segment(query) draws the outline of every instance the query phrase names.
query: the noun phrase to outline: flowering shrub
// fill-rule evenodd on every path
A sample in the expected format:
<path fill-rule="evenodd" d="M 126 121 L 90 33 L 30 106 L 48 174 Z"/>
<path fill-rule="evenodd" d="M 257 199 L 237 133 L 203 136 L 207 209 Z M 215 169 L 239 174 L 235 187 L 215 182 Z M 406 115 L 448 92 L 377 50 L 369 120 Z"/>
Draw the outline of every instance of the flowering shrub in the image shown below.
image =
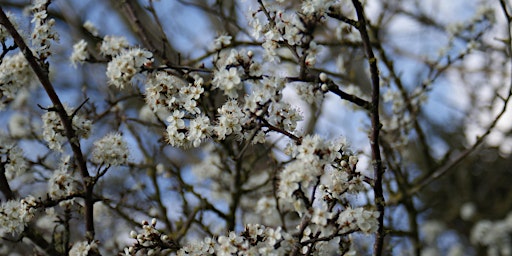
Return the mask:
<path fill-rule="evenodd" d="M 511 255 L 509 208 L 495 221 L 479 218 L 471 197 L 460 199 L 461 215 L 444 222 L 427 211 L 440 178 L 455 173 L 456 168 L 482 145 L 493 148 L 493 132 L 510 141 L 505 120 L 512 91 L 510 81 L 512 9 L 504 0 L 497 6 L 479 4 L 463 22 L 432 16 L 421 6 L 412 11 L 406 1 L 313 0 L 293 1 L 272 0 L 244 1 L 112 1 L 112 11 L 118 12 L 133 31 L 122 36 L 109 34 L 108 27 L 72 14 L 71 2 L 56 8 L 49 0 L 36 0 L 25 9 L 25 16 L 12 5 L 0 8 L 0 107 L 8 125 L 0 134 L 0 237 L 7 242 L 0 245 L 0 254 L 75 255 L 325 255 L 441 254 L 458 255 L 486 252 L 495 255 Z M 197 40 L 202 45 L 187 53 L 187 45 L 178 42 L 186 33 L 169 33 L 159 6 L 206 12 L 195 21 L 210 19 L 215 35 L 205 32 Z M 476 89 L 449 100 L 468 115 L 456 117 L 445 114 L 461 138 L 453 143 L 448 129 L 442 130 L 429 115 L 439 116 L 439 87 L 449 81 L 454 83 L 446 97 L 466 86 Z M 435 46 L 424 54 L 398 40 L 404 17 L 440 34 L 440 39 L 429 39 Z M 436 238 L 454 231 L 457 244 L 444 249 Z M 467 78 L 473 70 L 490 81 L 485 85 Z M 474 224 L 470 232 L 452 224 L 458 221 Z M 489 68 L 474 63 L 482 60 L 501 62 Z M 508 156 L 511 147 L 499 146 L 500 154 Z M 472 104 L 484 104 L 487 108 L 471 109 Z M 481 93 L 485 101 L 474 100 Z"/>

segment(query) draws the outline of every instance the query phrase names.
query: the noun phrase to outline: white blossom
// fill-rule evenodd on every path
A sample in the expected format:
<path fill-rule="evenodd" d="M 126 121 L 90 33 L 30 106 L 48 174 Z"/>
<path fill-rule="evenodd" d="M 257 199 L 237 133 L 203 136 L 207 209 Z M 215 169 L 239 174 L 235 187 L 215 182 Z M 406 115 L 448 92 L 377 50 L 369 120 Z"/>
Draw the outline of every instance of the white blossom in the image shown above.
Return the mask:
<path fill-rule="evenodd" d="M 50 55 L 50 49 L 52 41 L 59 42 L 59 37 L 58 33 L 54 30 L 55 22 L 57 22 L 53 19 L 47 19 L 47 11 L 45 6 L 47 1 L 36 1 L 33 6 L 33 18 L 31 21 L 34 25 L 31 35 L 31 42 L 34 51 L 44 58 Z"/>
<path fill-rule="evenodd" d="M 106 56 L 116 56 L 121 53 L 121 51 L 128 48 L 129 46 L 128 40 L 124 37 L 120 36 L 116 36 L 106 35 L 103 39 L 102 43 L 100 47 L 100 53 Z"/>
<path fill-rule="evenodd" d="M 127 144 L 120 133 L 111 133 L 106 135 L 101 139 L 94 143 L 94 148 L 92 154 L 92 161 L 97 164 L 106 164 L 114 166 L 123 164 L 127 163 L 129 152 Z"/>
<path fill-rule="evenodd" d="M 310 104 L 314 104 L 318 106 L 320 105 L 324 97 L 324 93 L 321 89 L 321 88 L 311 83 L 307 83 L 301 82 L 303 83 L 295 83 L 295 87 L 298 95 L 305 101 Z"/>
<path fill-rule="evenodd" d="M 190 121 L 190 126 L 188 135 L 187 140 L 191 142 L 192 143 L 194 147 L 198 147 L 203 139 L 210 135 L 211 127 L 209 120 L 210 119 L 206 116 L 202 115 Z"/>
<path fill-rule="evenodd" d="M 17 94 L 21 87 L 31 86 L 37 80 L 31 68 L 22 53 L 18 52 L 17 54 L 5 56 L 0 66 L 0 95 L 2 95 L 2 101 L 6 100 L 10 101 L 16 98 Z M 4 105 L 0 105 L 0 109 L 3 109 Z"/>
<path fill-rule="evenodd" d="M 235 98 L 237 95 L 237 90 L 240 89 L 239 86 L 241 83 L 241 79 L 237 67 L 232 67 L 228 69 L 223 69 L 217 72 L 215 72 L 213 82 L 214 88 L 219 88 L 224 91 L 224 94 L 230 97 Z"/>
<path fill-rule="evenodd" d="M 5 168 L 6 176 L 11 179 L 15 177 L 19 176 L 27 171 L 28 165 L 28 164 L 23 155 L 23 150 L 19 147 L 15 145 L 11 145 L 7 150 L 7 158 L 8 160 L 4 168 Z M 2 146 L 1 151 L 2 151 L 6 150 Z"/>
<path fill-rule="evenodd" d="M 25 114 L 17 113 L 13 113 L 9 119 L 8 125 L 8 129 L 10 133 L 11 136 L 15 138 L 21 138 L 27 136 L 31 134 L 33 128 L 34 128 L 31 123 L 30 117 Z"/>
<path fill-rule="evenodd" d="M 42 115 L 43 124 L 43 139 L 48 142 L 50 148 L 58 151 L 62 151 L 62 145 L 66 140 L 66 132 L 59 116 L 55 111 L 49 110 Z M 80 138 L 88 138 L 90 134 L 92 127 L 92 121 L 85 119 L 82 115 L 78 114 L 73 116 L 72 125 L 76 135 Z M 74 110 L 66 106 L 64 106 L 68 114 Z"/>
<path fill-rule="evenodd" d="M 276 200 L 273 198 L 267 197 L 263 197 L 258 200 L 256 208 L 256 212 L 260 214 L 266 215 L 270 215 L 272 212 L 272 211 L 276 209 Z"/>
<path fill-rule="evenodd" d="M 378 211 L 366 210 L 362 207 L 353 209 L 348 208 L 341 212 L 338 218 L 337 222 L 340 226 L 342 228 L 342 232 L 346 232 L 353 231 L 358 229 L 362 231 L 363 233 L 367 234 L 371 234 L 377 231 L 378 225 L 377 219 L 380 215 Z"/>
<path fill-rule="evenodd" d="M 321 16 L 333 5 L 335 1 L 331 0 L 304 0 L 302 4 L 302 12 L 307 15 L 316 15 Z"/>
<path fill-rule="evenodd" d="M 98 243 L 95 241 L 91 242 L 85 241 L 81 241 L 79 242 L 75 242 L 69 252 L 69 255 L 72 256 L 86 256 L 90 254 L 88 253 L 92 250 L 94 251 L 98 249 Z"/>
<path fill-rule="evenodd" d="M 477 211 L 475 204 L 471 202 L 467 202 L 462 205 L 460 209 L 460 215 L 462 219 L 468 221 L 472 219 L 475 215 Z"/>
<path fill-rule="evenodd" d="M 82 63 L 89 57 L 89 53 L 87 51 L 87 45 L 86 41 L 82 39 L 77 43 L 74 45 L 73 46 L 73 52 L 70 58 L 71 61 L 73 66 L 76 67 L 76 63 Z"/>
<path fill-rule="evenodd" d="M 19 201 L 15 200 L 3 201 L 0 205 L 0 235 L 10 234 L 16 236 L 20 234 L 24 229 L 28 222 L 29 222 L 33 219 L 36 205 L 35 198 L 30 196 Z"/>
<path fill-rule="evenodd" d="M 90 21 L 88 19 L 83 25 L 83 26 L 88 32 L 92 34 L 92 35 L 97 37 L 99 34 L 97 27 Z"/>
<path fill-rule="evenodd" d="M 233 99 L 226 102 L 222 107 L 218 109 L 219 117 L 217 121 L 217 125 L 214 127 L 214 131 L 218 138 L 222 140 L 227 136 L 233 134 L 239 134 L 242 130 L 242 126 L 245 122 L 246 117 L 245 113 L 243 113 L 236 100 Z"/>
<path fill-rule="evenodd" d="M 130 84 L 131 80 L 137 73 L 141 71 L 142 66 L 152 62 L 152 53 L 148 51 L 139 48 L 135 48 L 130 50 L 123 50 L 115 57 L 108 63 L 107 68 L 106 74 L 109 81 L 108 82 L 109 84 L 121 89 Z"/>
<path fill-rule="evenodd" d="M 73 163 L 71 160 L 70 156 L 64 156 L 61 160 L 61 162 L 57 170 L 53 172 L 51 177 L 48 182 L 48 188 L 49 196 L 53 199 L 59 199 L 70 195 L 77 190 L 77 184 L 80 182 L 73 176 L 73 166 L 72 168 Z"/>
<path fill-rule="evenodd" d="M 169 123 L 166 130 L 167 132 L 167 138 L 166 136 L 167 141 L 170 145 L 180 147 L 178 146 L 183 146 L 186 144 L 185 127 L 185 121 L 183 120 L 184 116 L 185 113 L 181 111 L 177 110 L 176 110 L 165 120 Z"/>
<path fill-rule="evenodd" d="M 228 46 L 231 42 L 232 37 L 228 35 L 222 35 L 218 37 L 214 40 L 214 50 L 219 50 L 226 46 Z"/>

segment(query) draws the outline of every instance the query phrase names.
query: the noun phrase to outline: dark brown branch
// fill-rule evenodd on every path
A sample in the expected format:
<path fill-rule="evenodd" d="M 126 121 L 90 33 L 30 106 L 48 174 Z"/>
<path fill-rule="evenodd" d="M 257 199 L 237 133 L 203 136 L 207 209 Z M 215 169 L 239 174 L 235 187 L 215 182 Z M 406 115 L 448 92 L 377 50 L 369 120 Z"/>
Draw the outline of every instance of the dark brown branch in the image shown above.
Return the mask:
<path fill-rule="evenodd" d="M 336 12 L 338 11 L 333 12 L 333 10 L 331 10 L 335 8 L 331 8 L 330 12 L 326 14 L 330 17 L 341 21 L 351 26 L 358 28 L 360 24 L 356 21 L 342 15 L 338 13 Z"/>
<path fill-rule="evenodd" d="M 339 96 L 341 99 L 346 100 L 355 104 L 367 110 L 371 110 L 372 108 L 372 104 L 366 100 L 362 99 L 355 95 L 347 93 L 339 89 L 339 88 L 334 82 L 330 81 L 329 80 L 328 87 L 329 91 Z"/>
<path fill-rule="evenodd" d="M 367 23 L 362 4 L 357 0 L 351 0 L 357 13 L 358 21 L 357 27 L 361 36 L 365 52 L 369 62 L 372 86 L 371 107 L 370 111 L 372 128 L 370 137 L 370 141 L 372 153 L 372 158 L 374 170 L 374 184 L 373 188 L 374 192 L 374 202 L 378 212 L 379 212 L 378 223 L 378 229 L 375 237 L 374 250 L 373 255 L 378 256 L 382 255 L 385 234 L 383 225 L 385 209 L 385 199 L 384 199 L 382 182 L 384 170 L 381 157 L 379 141 L 379 135 L 381 127 L 379 112 L 380 84 L 379 77 L 379 71 L 377 65 L 377 60 L 374 55 L 371 45 L 367 29 Z"/>

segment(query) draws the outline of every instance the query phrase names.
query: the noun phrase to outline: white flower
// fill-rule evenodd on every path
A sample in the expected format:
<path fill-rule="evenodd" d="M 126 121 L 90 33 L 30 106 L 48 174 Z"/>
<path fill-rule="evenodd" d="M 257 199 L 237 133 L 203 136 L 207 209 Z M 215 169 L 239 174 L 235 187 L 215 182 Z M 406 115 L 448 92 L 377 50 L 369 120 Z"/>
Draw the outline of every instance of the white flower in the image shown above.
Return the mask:
<path fill-rule="evenodd" d="M 175 146 L 182 146 L 186 144 L 185 129 L 185 122 L 183 119 L 185 113 L 181 111 L 177 110 L 176 110 L 165 120 L 169 123 L 166 130 L 167 132 L 167 140 L 170 145 Z"/>
<path fill-rule="evenodd" d="M 310 104 L 314 104 L 318 106 L 320 105 L 323 98 L 324 98 L 324 94 L 322 90 L 317 86 L 312 84 L 312 83 L 301 82 L 299 83 L 295 83 L 295 86 L 297 94 L 305 101 Z"/>
<path fill-rule="evenodd" d="M 108 35 L 103 38 L 103 39 L 102 43 L 100 47 L 100 53 L 106 56 L 117 56 L 123 49 L 127 49 L 129 46 L 128 40 L 124 37 L 114 36 Z"/>
<path fill-rule="evenodd" d="M 475 204 L 471 202 L 467 202 L 462 205 L 460 209 L 460 215 L 462 219 L 468 221 L 472 219 L 470 218 L 473 218 L 477 210 Z"/>
<path fill-rule="evenodd" d="M 66 140 L 64 127 L 58 114 L 54 111 L 48 111 L 42 116 L 43 124 L 43 139 L 48 142 L 50 148 L 58 151 L 62 151 L 62 145 Z M 73 117 L 72 124 L 76 135 L 80 138 L 88 138 L 89 135 L 92 128 L 92 122 L 86 119 L 80 115 L 76 115 Z M 68 114 L 74 110 L 65 106 L 64 106 Z"/>
<path fill-rule="evenodd" d="M 15 145 L 11 145 L 1 145 L 0 152 L 3 153 L 6 151 L 8 161 L 6 162 L 4 167 L 7 178 L 11 179 L 25 173 L 28 167 L 28 164 L 23 155 L 23 152 L 21 148 Z"/>
<path fill-rule="evenodd" d="M 110 133 L 94 143 L 94 148 L 92 154 L 92 161 L 97 164 L 106 164 L 115 166 L 127 163 L 128 155 L 129 154 L 128 147 L 126 143 L 123 139 L 121 134 L 117 133 Z"/>
<path fill-rule="evenodd" d="M 288 103 L 280 101 L 276 102 L 273 102 L 270 106 L 268 113 L 268 122 L 275 126 L 280 127 L 288 131 L 294 131 L 297 126 L 297 122 L 303 119 L 301 115 Z"/>
<path fill-rule="evenodd" d="M 242 131 L 242 126 L 245 122 L 246 117 L 245 113 L 243 113 L 236 100 L 228 100 L 219 110 L 218 108 L 219 117 L 217 121 L 219 123 L 214 128 L 214 130 L 219 139 L 223 139 L 227 136 L 233 133 L 238 134 Z"/>
<path fill-rule="evenodd" d="M 276 200 L 273 198 L 267 197 L 263 197 L 259 199 L 256 205 L 256 212 L 263 215 L 270 215 L 275 208 L 276 210 Z"/>
<path fill-rule="evenodd" d="M 90 33 L 94 36 L 98 36 L 99 34 L 98 30 L 94 24 L 90 21 L 88 21 L 90 20 L 86 21 L 83 25 L 84 28 Z"/>
<path fill-rule="evenodd" d="M 52 199 L 57 199 L 65 197 L 71 195 L 76 189 L 76 185 L 78 182 L 73 175 L 72 163 L 70 160 L 70 156 L 64 156 L 62 159 L 58 169 L 54 171 L 51 177 L 48 182 L 48 190 L 49 194 Z"/>
<path fill-rule="evenodd" d="M 327 225 L 327 221 L 330 217 L 330 215 L 326 208 L 324 207 L 315 207 L 313 211 L 313 215 L 311 219 L 311 222 L 321 226 L 325 226 Z"/>
<path fill-rule="evenodd" d="M 219 50 L 223 48 L 225 46 L 229 45 L 231 42 L 232 37 L 228 35 L 222 35 L 218 37 L 214 40 L 214 50 Z"/>
<path fill-rule="evenodd" d="M 0 204 L 0 236 L 7 234 L 15 235 L 19 235 L 24 229 L 25 225 L 33 219 L 34 215 L 34 210 L 36 206 L 35 198 L 30 196 L 18 201 L 14 200 L 4 201 Z"/>
<path fill-rule="evenodd" d="M 165 72 L 156 72 L 148 76 L 145 86 L 145 96 L 146 102 L 152 110 L 156 112 L 161 109 L 167 108 L 171 109 L 174 108 L 174 104 L 178 105 L 179 89 L 185 85 L 185 83 L 179 79 Z"/>
<path fill-rule="evenodd" d="M 378 227 L 378 223 L 377 219 L 380 215 L 379 212 L 368 210 L 364 210 L 366 209 L 360 207 L 355 209 L 348 208 L 341 212 L 338 218 L 337 222 L 340 226 L 342 228 L 341 232 L 348 232 L 353 231 L 358 229 L 362 231 L 363 233 L 367 234 L 371 234 L 377 231 Z"/>
<path fill-rule="evenodd" d="M 11 136 L 15 138 L 19 138 L 24 137 L 30 135 L 32 131 L 33 126 L 32 128 L 30 121 L 30 117 L 28 115 L 17 112 L 12 114 L 9 120 L 8 125 L 8 129 L 10 133 Z"/>
<path fill-rule="evenodd" d="M 225 236 L 221 236 L 217 239 L 218 243 L 216 245 L 215 250 L 219 256 L 230 256 L 235 253 L 237 252 L 237 248 L 232 244 L 230 238 Z"/>
<path fill-rule="evenodd" d="M 58 33 L 54 30 L 55 20 L 53 19 L 47 19 L 47 10 L 37 10 L 33 15 L 32 23 L 34 23 L 34 28 L 31 35 L 31 41 L 33 48 L 40 56 L 45 57 L 50 56 L 50 51 L 49 51 L 52 41 L 59 41 L 59 37 Z"/>
<path fill-rule="evenodd" d="M 16 98 L 17 94 L 21 87 L 30 86 L 35 83 L 33 82 L 38 80 L 37 79 L 31 68 L 25 58 L 23 53 L 19 52 L 14 55 L 9 55 L 5 56 L 0 66 L 0 95 L 7 100 L 11 100 Z"/>
<path fill-rule="evenodd" d="M 87 45 L 86 41 L 82 39 L 77 43 L 73 45 L 73 52 L 70 58 L 71 61 L 73 66 L 76 67 L 76 63 L 82 63 L 89 57 L 89 53 L 87 51 Z"/>
<path fill-rule="evenodd" d="M 278 191 L 278 197 L 282 199 L 287 202 L 293 202 L 293 196 L 292 196 L 295 191 L 299 189 L 299 181 L 300 183 L 299 176 L 297 172 L 303 172 L 301 165 L 298 161 L 294 161 L 286 166 L 284 170 L 280 173 L 280 179 Z M 295 167 L 299 168 L 301 169 L 296 169 Z"/>
<path fill-rule="evenodd" d="M 276 229 L 268 228 L 266 228 L 264 233 L 266 237 L 266 241 L 270 246 L 274 246 L 278 240 L 279 241 L 282 237 L 281 231 L 281 227 L 277 227 Z"/>
<path fill-rule="evenodd" d="M 190 121 L 190 126 L 188 135 L 187 140 L 191 142 L 193 142 L 192 143 L 194 147 L 198 147 L 203 139 L 205 139 L 210 133 L 211 128 L 210 125 L 209 119 L 206 115 L 202 115 L 197 117 L 197 118 Z"/>
<path fill-rule="evenodd" d="M 152 53 L 148 51 L 137 48 L 133 48 L 135 49 L 121 51 L 121 53 L 115 57 L 108 63 L 107 68 L 106 75 L 109 80 L 109 84 L 121 89 L 128 85 L 133 77 L 139 72 L 141 71 L 141 67 L 146 64 L 152 62 Z"/>
<path fill-rule="evenodd" d="M 213 81 L 212 82 L 214 86 L 214 88 L 219 88 L 224 91 L 224 94 L 234 99 L 237 95 L 237 90 L 239 89 L 238 85 L 241 83 L 241 79 L 238 73 L 238 69 L 236 67 L 232 67 L 228 70 L 229 69 L 223 69 L 217 72 L 215 72 Z"/>
<path fill-rule="evenodd" d="M 97 250 L 98 245 L 97 242 L 94 241 L 90 243 L 86 241 L 79 241 L 81 242 L 76 242 L 70 250 L 69 253 L 70 256 L 85 256 L 89 255 L 89 251 L 93 250 Z"/>
<path fill-rule="evenodd" d="M 324 14 L 324 12 L 328 10 L 334 3 L 336 1 L 330 0 L 305 0 L 302 5 L 302 12 L 306 15 L 315 15 L 315 14 L 320 16 Z"/>

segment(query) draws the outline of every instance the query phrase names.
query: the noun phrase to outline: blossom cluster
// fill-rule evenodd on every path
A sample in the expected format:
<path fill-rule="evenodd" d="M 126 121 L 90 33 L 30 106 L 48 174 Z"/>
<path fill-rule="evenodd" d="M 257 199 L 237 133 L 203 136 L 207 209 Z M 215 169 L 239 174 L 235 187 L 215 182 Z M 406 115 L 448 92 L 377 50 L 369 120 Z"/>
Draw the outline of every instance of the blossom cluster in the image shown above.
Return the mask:
<path fill-rule="evenodd" d="M 28 164 L 24 157 L 24 154 L 22 149 L 14 143 L 8 140 L 1 135 L 0 136 L 0 151 L 1 163 L 5 169 L 5 174 L 8 179 L 12 179 L 24 173 L 28 169 Z"/>
<path fill-rule="evenodd" d="M 17 200 L 11 200 L 5 201 L 0 204 L 0 236 L 8 234 L 16 236 L 23 232 L 26 225 L 34 218 L 37 204 L 34 197 L 29 196 L 19 201 Z"/>
<path fill-rule="evenodd" d="M 250 3 L 259 6 L 249 12 L 249 29 L 238 25 L 236 19 L 229 19 L 225 29 L 229 32 L 209 41 L 212 46 L 196 59 L 172 61 L 163 56 L 174 54 L 165 37 L 165 32 L 151 1 L 145 10 L 153 16 L 149 19 L 131 12 L 134 5 L 123 3 L 122 11 L 130 12 L 139 36 L 145 32 L 141 27 L 155 21 L 164 36 L 157 40 L 141 40 L 137 47 L 122 36 L 102 35 L 90 21 L 82 25 L 100 43 L 88 46 L 89 39 L 76 41 L 69 59 L 73 67 L 88 62 L 104 65 L 112 106 L 124 104 L 127 108 L 103 109 L 95 103 L 87 106 L 87 118 L 70 108 L 64 107 L 70 115 L 73 130 L 77 136 L 68 142 L 64 126 L 55 106 L 50 106 L 42 116 L 42 136 L 33 129 L 11 129 L 10 136 L 25 140 L 17 145 L 0 137 L 0 162 L 9 181 L 24 173 L 28 166 L 47 181 L 43 194 L 47 200 L 44 204 L 30 196 L 20 201 L 14 200 L 2 201 L 0 205 L 0 236 L 22 234 L 27 224 L 35 219 L 35 210 L 39 203 L 54 215 L 50 230 L 38 238 L 54 247 L 75 255 L 94 255 L 117 248 L 118 230 L 108 230 L 116 239 L 98 242 L 106 236 L 95 232 L 111 219 L 99 214 L 105 208 L 129 221 L 142 215 L 166 217 L 166 230 L 157 228 L 157 220 L 143 221 L 141 231 L 131 231 L 128 236 L 135 241 L 121 252 L 127 255 L 355 255 L 352 233 L 370 235 L 382 230 L 382 214 L 370 202 L 372 186 L 388 185 L 384 194 L 394 196 L 396 184 L 386 179 L 398 173 L 387 172 L 383 179 L 364 176 L 365 154 L 354 154 L 344 140 L 328 140 L 316 134 L 329 91 L 356 105 L 372 117 L 372 153 L 383 151 L 384 161 L 374 154 L 377 177 L 388 167 L 408 156 L 402 153 L 408 139 L 420 134 L 423 123 L 413 128 L 430 84 L 414 90 L 408 85 L 401 86 L 401 76 L 395 74 L 394 55 L 387 55 L 387 31 L 371 21 L 375 11 L 367 8 L 368 25 L 363 26 L 360 4 L 365 5 L 367 1 L 353 1 L 359 15 L 342 15 L 346 0 L 303 0 L 299 2 L 280 0 L 261 0 Z M 3 50 L 0 62 L 0 109 L 10 102 L 27 100 L 28 94 L 23 87 L 37 81 L 22 53 L 12 54 L 7 47 L 11 40 L 5 29 L 0 26 L 0 40 Z M 33 29 L 29 39 L 38 64 L 47 72 L 53 43 L 60 38 L 48 11 L 49 0 L 35 0 L 31 9 Z M 471 232 L 471 242 L 487 248 L 490 255 L 511 254 L 512 216 L 508 216 L 502 221 L 478 221 Z M 381 73 L 372 69 L 372 78 L 390 76 L 382 85 L 382 95 L 373 94 L 371 103 L 349 77 L 364 73 L 370 52 L 359 49 L 361 45 L 376 50 L 376 59 L 369 59 L 370 66 L 377 61 L 385 67 Z M 490 10 L 482 10 L 472 21 L 447 27 L 448 37 L 457 38 L 479 33 L 494 18 Z M 21 146 L 42 139 L 47 142 L 48 151 L 26 159 Z M 415 228 L 415 246 L 433 243 L 442 226 L 431 225 L 419 237 Z M 114 131 L 96 140 L 80 140 L 91 137 L 92 121 L 98 122 L 96 130 L 130 131 L 126 137 Z M 85 222 L 87 241 L 76 241 L 76 230 L 68 228 L 70 221 Z M 8 127 L 18 127 L 17 123 L 33 124 L 26 112 L 12 114 Z M 443 62 L 427 61 L 429 73 L 441 77 L 446 68 L 438 68 Z M 131 173 L 127 180 L 125 174 L 104 175 L 106 170 L 121 165 Z M 75 197 L 81 200 L 72 207 L 54 207 L 56 202 Z M 376 186 L 374 205 L 384 206 L 383 190 Z M 84 144 L 72 148 L 75 155 L 66 155 L 64 143 L 76 143 L 75 139 Z M 102 119 L 119 109 L 115 127 Z M 407 183 L 419 174 L 420 166 L 411 165 L 414 172 L 399 182 Z M 303 129 L 300 125 L 309 106 L 313 117 Z M 84 95 L 93 95 L 102 88 L 82 86 Z M 360 55 L 363 65 L 346 65 L 355 59 L 347 52 Z M 416 15 L 402 10 L 385 18 L 391 24 L 395 15 Z M 357 35 L 370 28 L 371 43 Z M 141 157 L 129 155 L 129 148 L 139 146 Z M 110 181 L 137 189 L 109 188 Z M 474 220 L 473 210 L 467 208 L 463 220 Z M 56 168 L 50 164 L 56 154 L 62 158 Z M 190 154 L 185 160 L 174 161 L 175 154 Z M 77 175 L 75 160 L 82 167 L 83 177 Z M 476 42 L 469 42 L 468 51 L 478 49 Z M 450 54 L 443 54 L 449 64 L 455 61 Z M 173 205 L 180 205 L 184 209 L 171 209 L 167 200 Z M 147 125 L 151 125 L 147 135 L 140 132 Z M 150 205 L 132 204 L 134 198 Z M 193 241 L 200 233 L 209 236 Z M 87 217 L 77 221 L 76 213 Z M 15 195 L 27 191 L 13 189 Z M 122 220 L 111 226 L 123 226 Z M 160 47 L 161 52 L 147 50 Z M 88 172 L 95 167 L 96 175 Z"/>
<path fill-rule="evenodd" d="M 77 190 L 77 185 L 79 182 L 73 174 L 73 164 L 70 156 L 64 156 L 61 161 L 58 168 L 54 170 L 48 182 L 48 190 L 50 198 L 55 199 L 59 199 L 70 195 Z"/>
<path fill-rule="evenodd" d="M 284 170 L 280 174 L 280 181 L 278 193 L 279 198 L 285 202 L 293 203 L 295 201 L 293 195 L 299 190 L 307 189 L 314 184 L 316 184 L 317 180 L 325 173 L 326 169 L 331 167 L 331 163 L 342 161 L 342 156 L 344 144 L 340 141 L 336 142 L 326 142 L 317 135 L 308 135 L 304 137 L 299 145 L 293 143 L 288 145 L 287 151 L 295 160 L 285 166 Z"/>
<path fill-rule="evenodd" d="M 50 55 L 50 49 L 52 41 L 59 41 L 59 37 L 58 33 L 54 30 L 55 23 L 55 19 L 49 19 L 47 9 L 49 2 L 48 0 L 36 0 L 32 6 L 33 18 L 31 22 L 34 26 L 31 36 L 33 49 L 38 53 L 40 57 L 44 59 Z"/>
<path fill-rule="evenodd" d="M 22 53 L 20 52 L 14 54 L 5 56 L 0 64 L 0 110 L 4 109 L 6 104 L 14 100 L 18 95 L 18 91 L 25 87 L 26 88 L 30 88 L 34 83 L 35 79 L 35 75 Z"/>
<path fill-rule="evenodd" d="M 511 238 L 510 234 L 512 233 L 512 213 L 510 213 L 502 220 L 493 221 L 487 220 L 481 220 L 476 223 L 473 227 L 471 231 L 471 243 L 481 245 L 487 248 L 487 255 L 509 255 L 512 253 Z"/>
<path fill-rule="evenodd" d="M 252 28 L 252 36 L 258 39 L 263 36 L 264 42 L 262 45 L 265 51 L 264 59 L 273 62 L 278 62 L 282 59 L 279 54 L 278 49 L 282 47 L 283 43 L 294 49 L 301 47 L 305 56 L 304 62 L 307 66 L 311 67 L 315 65 L 317 56 L 320 48 L 308 35 L 305 24 L 307 19 L 301 19 L 299 15 L 295 12 L 289 13 L 282 10 L 281 6 L 277 5 L 264 5 L 267 7 L 263 10 L 259 10 L 251 15 L 255 17 L 249 21 Z M 316 1 L 304 1 L 302 5 L 302 14 L 307 15 L 309 19 L 314 20 L 320 19 L 334 2 L 329 0 Z M 264 12 L 264 17 L 270 17 L 271 20 L 263 21 L 257 17 L 258 12 Z"/>
<path fill-rule="evenodd" d="M 143 65 L 149 66 L 153 62 L 152 58 L 153 54 L 146 50 L 138 48 L 134 48 L 127 50 L 123 50 L 108 63 L 107 68 L 106 74 L 109 81 L 109 84 L 121 89 L 130 84 L 130 82 L 135 75 L 142 70 Z"/>
<path fill-rule="evenodd" d="M 50 149 L 62 151 L 62 146 L 65 141 L 66 143 L 66 132 L 58 113 L 50 108 L 42 115 L 43 125 L 43 138 L 48 144 Z M 76 135 L 81 138 L 88 138 L 90 134 L 92 127 L 92 122 L 81 115 L 77 114 L 72 116 L 72 126 L 75 131 Z M 65 106 L 66 111 L 69 113 L 74 110 Z"/>
<path fill-rule="evenodd" d="M 279 228 L 279 227 L 275 229 L 258 224 L 247 224 L 244 230 L 239 235 L 234 232 L 230 232 L 228 236 L 220 236 L 215 239 L 208 237 L 200 241 L 191 243 L 185 246 L 178 251 L 177 255 L 182 256 L 188 255 L 192 256 L 207 255 L 231 255 L 235 254 L 242 255 L 284 255 L 292 250 L 294 241 L 293 237 Z"/>
<path fill-rule="evenodd" d="M 114 166 L 124 164 L 128 161 L 129 152 L 128 147 L 121 134 L 117 133 L 110 133 L 94 143 L 94 148 L 92 154 L 92 162 L 99 164 L 105 164 Z"/>
<path fill-rule="evenodd" d="M 203 84 L 203 80 L 200 76 L 195 77 L 194 83 L 187 83 L 182 80 L 181 79 L 166 72 L 157 72 L 150 74 L 145 84 L 145 96 L 146 102 L 153 111 L 157 112 L 163 110 L 167 113 L 171 113 L 176 109 L 182 106 L 184 110 L 192 114 L 197 114 L 201 112 L 197 107 L 197 101 L 204 91 Z"/>
<path fill-rule="evenodd" d="M 379 212 L 371 210 L 367 210 L 363 208 L 357 208 L 353 209 L 349 208 L 341 212 L 339 217 L 337 223 L 342 226 L 341 233 L 347 233 L 356 230 L 360 230 L 366 234 L 372 234 L 376 232 L 378 227 L 377 219 L 380 215 Z"/>
<path fill-rule="evenodd" d="M 98 242 L 96 241 L 89 242 L 87 241 L 80 241 L 75 243 L 74 243 L 69 252 L 69 256 L 77 256 L 90 255 L 94 254 L 91 252 L 96 252 L 97 254 L 98 248 Z"/>
<path fill-rule="evenodd" d="M 73 46 L 73 50 L 72 54 L 70 58 L 71 61 L 73 66 L 76 67 L 76 63 L 81 63 L 85 62 L 88 57 L 89 57 L 89 53 L 87 51 L 87 43 L 86 41 L 82 39 L 74 45 Z"/>
<path fill-rule="evenodd" d="M 100 47 L 100 53 L 105 56 L 115 57 L 116 56 L 120 54 L 122 50 L 124 50 L 128 49 L 130 45 L 125 37 L 119 36 L 106 35 L 103 39 L 103 40 Z"/>
<path fill-rule="evenodd" d="M 295 131 L 298 121 L 302 120 L 302 116 L 288 103 L 282 100 L 282 91 L 285 86 L 285 80 L 276 76 L 268 77 L 261 77 L 261 65 L 252 59 L 253 52 L 232 50 L 227 52 L 221 51 L 216 60 L 217 69 L 214 73 L 211 81 L 212 89 L 218 89 L 228 98 L 217 110 L 216 120 L 204 115 L 198 104 L 202 100 L 204 90 L 203 86 L 204 82 L 203 78 L 199 76 L 194 76 L 194 83 L 187 83 L 165 72 L 157 72 L 149 77 L 146 84 L 146 101 L 153 111 L 165 110 L 169 115 L 166 120 L 168 124 L 167 129 L 167 140 L 172 146 L 183 147 L 192 146 L 197 147 L 205 138 L 211 138 L 222 140 L 231 135 L 235 135 L 237 139 L 251 139 L 255 143 L 264 142 L 265 134 L 262 130 L 254 129 L 260 127 L 271 126 L 290 131 Z M 242 99 L 237 96 L 245 89 L 247 93 Z M 241 78 L 249 78 L 250 81 L 244 82 Z"/>
<path fill-rule="evenodd" d="M 130 237 L 137 240 L 135 244 L 124 249 L 124 255 L 135 255 L 138 253 L 142 252 L 146 255 L 160 255 L 165 253 L 168 249 L 175 248 L 175 246 L 172 241 L 168 235 L 161 234 L 156 228 L 157 221 L 154 217 L 150 223 L 144 219 L 142 222 L 142 232 L 138 234 L 135 230 L 130 232 Z"/>

